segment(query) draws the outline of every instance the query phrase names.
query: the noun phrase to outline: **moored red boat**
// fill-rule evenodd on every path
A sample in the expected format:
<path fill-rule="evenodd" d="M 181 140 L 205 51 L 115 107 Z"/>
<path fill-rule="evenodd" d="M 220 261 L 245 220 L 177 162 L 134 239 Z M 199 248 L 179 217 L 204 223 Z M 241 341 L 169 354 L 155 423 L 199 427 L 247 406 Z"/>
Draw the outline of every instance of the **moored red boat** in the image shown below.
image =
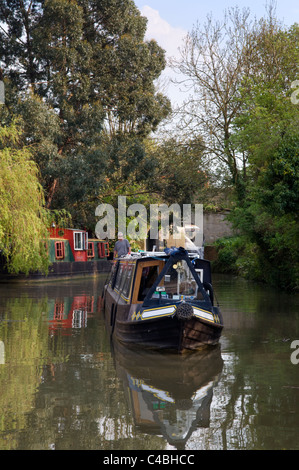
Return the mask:
<path fill-rule="evenodd" d="M 4 281 L 21 280 L 47 280 L 58 277 L 70 278 L 73 277 L 93 275 L 110 272 L 112 265 L 108 259 L 109 255 L 109 244 L 106 240 L 92 239 L 88 238 L 88 233 L 86 230 L 66 228 L 52 227 L 49 232 L 49 237 L 45 241 L 47 248 L 50 263 L 49 270 L 47 274 L 38 271 L 32 272 L 27 275 L 21 273 L 15 274 L 9 273 L 5 263 L 0 264 L 0 280 Z"/>

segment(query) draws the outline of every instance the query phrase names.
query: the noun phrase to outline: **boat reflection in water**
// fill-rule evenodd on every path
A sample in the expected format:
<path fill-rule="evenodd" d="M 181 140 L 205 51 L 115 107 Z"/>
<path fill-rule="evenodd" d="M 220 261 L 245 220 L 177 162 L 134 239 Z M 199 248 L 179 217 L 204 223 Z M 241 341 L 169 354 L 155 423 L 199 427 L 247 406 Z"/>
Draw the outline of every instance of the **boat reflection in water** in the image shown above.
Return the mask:
<path fill-rule="evenodd" d="M 50 332 L 54 332 L 59 328 L 83 328 L 87 326 L 87 319 L 89 314 L 94 312 L 94 296 L 86 295 L 78 295 L 71 298 L 56 298 L 49 312 L 48 320 Z"/>
<path fill-rule="evenodd" d="M 45 291 L 48 305 L 47 312 L 47 319 L 50 334 L 56 334 L 58 330 L 62 330 L 64 335 L 70 335 L 72 329 L 81 329 L 87 327 L 89 318 L 93 318 L 96 313 L 100 313 L 102 308 L 100 292 L 102 287 L 102 283 L 82 281 L 69 285 L 53 286 L 47 286 Z"/>
<path fill-rule="evenodd" d="M 217 383 L 223 366 L 223 362 L 219 346 L 188 354 L 183 356 L 169 353 L 161 353 L 146 351 L 136 351 L 136 349 L 129 349 L 117 343 L 114 346 L 115 364 L 117 375 L 123 382 L 129 406 L 133 415 L 135 424 L 141 432 L 157 435 L 162 435 L 169 443 L 177 449 L 184 449 L 187 442 L 195 429 L 202 427 L 209 427 L 210 415 L 210 408 L 213 395 L 213 388 Z"/>

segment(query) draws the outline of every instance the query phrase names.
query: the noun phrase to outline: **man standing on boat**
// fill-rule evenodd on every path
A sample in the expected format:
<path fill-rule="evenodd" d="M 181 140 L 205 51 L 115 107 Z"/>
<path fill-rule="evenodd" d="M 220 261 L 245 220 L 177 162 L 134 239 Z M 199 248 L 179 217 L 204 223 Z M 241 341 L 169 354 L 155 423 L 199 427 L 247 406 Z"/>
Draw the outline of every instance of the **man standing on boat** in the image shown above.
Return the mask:
<path fill-rule="evenodd" d="M 120 232 L 118 234 L 118 240 L 115 245 L 114 250 L 114 258 L 119 258 L 131 253 L 131 248 L 129 243 L 127 239 L 124 239 L 123 234 L 124 233 Z"/>

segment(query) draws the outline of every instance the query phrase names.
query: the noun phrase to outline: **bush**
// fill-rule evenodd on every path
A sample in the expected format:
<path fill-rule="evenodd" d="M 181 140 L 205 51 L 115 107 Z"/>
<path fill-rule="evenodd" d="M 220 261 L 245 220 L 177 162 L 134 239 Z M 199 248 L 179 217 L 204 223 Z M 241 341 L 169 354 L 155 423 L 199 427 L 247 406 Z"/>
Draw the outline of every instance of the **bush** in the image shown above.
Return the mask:
<path fill-rule="evenodd" d="M 229 273 L 239 275 L 251 280 L 266 282 L 270 285 L 274 286 L 278 286 L 283 289 L 297 290 L 299 285 L 298 278 L 299 273 L 296 246 L 292 247 L 294 257 L 290 257 L 290 249 L 286 249 L 285 243 L 275 247 L 269 255 L 269 250 L 263 250 L 257 243 L 250 241 L 243 235 L 244 236 L 225 237 L 217 240 L 214 245 L 216 247 L 218 256 L 216 261 L 212 262 L 213 271 L 224 273 Z M 271 241 L 274 244 L 272 236 Z"/>
<path fill-rule="evenodd" d="M 217 251 L 218 257 L 212 264 L 213 270 L 220 272 L 237 274 L 238 270 L 237 261 L 241 250 L 242 242 L 241 237 L 238 236 L 234 237 L 224 237 L 216 241 L 215 244 Z"/>

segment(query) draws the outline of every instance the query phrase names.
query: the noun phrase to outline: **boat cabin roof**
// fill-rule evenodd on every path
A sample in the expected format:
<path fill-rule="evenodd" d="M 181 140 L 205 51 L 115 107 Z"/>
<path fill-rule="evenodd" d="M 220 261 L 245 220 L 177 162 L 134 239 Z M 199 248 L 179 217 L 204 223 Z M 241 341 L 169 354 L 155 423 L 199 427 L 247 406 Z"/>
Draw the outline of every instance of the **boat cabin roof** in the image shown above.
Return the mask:
<path fill-rule="evenodd" d="M 211 283 L 211 273 L 209 261 L 196 258 L 190 259 L 186 253 L 179 253 L 170 254 L 162 253 L 148 253 L 137 256 L 129 256 L 119 259 L 116 264 L 110 281 L 110 285 L 113 290 L 118 293 L 121 299 L 126 302 L 135 304 L 142 303 L 148 300 L 158 299 L 164 302 L 177 301 L 185 299 L 199 299 L 199 294 L 204 298 L 203 282 Z"/>

